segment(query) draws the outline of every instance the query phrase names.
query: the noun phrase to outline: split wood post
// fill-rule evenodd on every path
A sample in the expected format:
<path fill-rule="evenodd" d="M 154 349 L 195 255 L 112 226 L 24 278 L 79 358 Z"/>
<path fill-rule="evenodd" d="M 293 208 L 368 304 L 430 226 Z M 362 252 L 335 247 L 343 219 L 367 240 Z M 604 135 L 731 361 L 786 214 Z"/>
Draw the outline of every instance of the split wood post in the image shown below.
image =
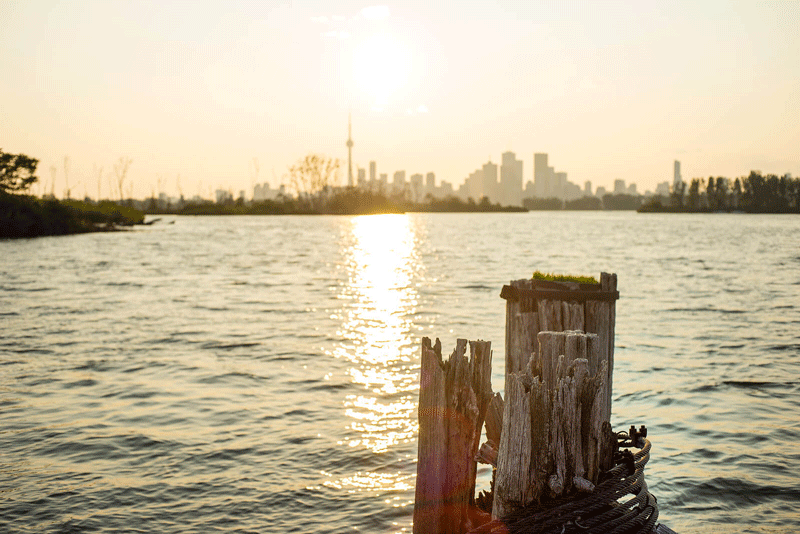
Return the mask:
<path fill-rule="evenodd" d="M 561 331 L 574 330 L 597 334 L 602 359 L 608 360 L 607 379 L 610 389 L 614 358 L 615 306 L 619 297 L 616 274 L 600 273 L 600 284 L 587 284 L 572 282 L 556 282 L 527 279 L 511 281 L 509 285 L 504 286 L 501 295 L 507 302 L 505 344 L 505 391 L 508 396 L 509 387 L 509 374 L 525 370 L 532 354 L 538 350 L 538 333 L 544 331 Z M 609 394 L 606 407 L 609 415 L 611 398 Z"/>
<path fill-rule="evenodd" d="M 609 361 L 600 353 L 599 335 L 573 331 L 563 332 L 540 332 L 537 337 L 538 350 L 529 361 L 525 370 L 508 374 L 494 489 L 493 518 L 501 518 L 516 508 L 548 498 L 564 497 L 578 491 L 591 491 L 598 480 L 599 473 L 611 466 L 614 438 L 607 415 L 607 399 L 610 395 L 610 383 L 607 379 Z"/>
<path fill-rule="evenodd" d="M 491 343 L 483 341 L 470 342 L 470 358 L 465 357 L 467 340 L 459 339 L 456 348 L 447 361 L 443 361 L 439 339 L 432 348 L 430 339 L 423 338 L 422 343 L 420 379 L 418 456 L 413 533 L 461 534 L 466 531 L 468 509 L 474 502 L 476 471 L 476 455 L 484 419 L 493 396 L 491 388 Z"/>

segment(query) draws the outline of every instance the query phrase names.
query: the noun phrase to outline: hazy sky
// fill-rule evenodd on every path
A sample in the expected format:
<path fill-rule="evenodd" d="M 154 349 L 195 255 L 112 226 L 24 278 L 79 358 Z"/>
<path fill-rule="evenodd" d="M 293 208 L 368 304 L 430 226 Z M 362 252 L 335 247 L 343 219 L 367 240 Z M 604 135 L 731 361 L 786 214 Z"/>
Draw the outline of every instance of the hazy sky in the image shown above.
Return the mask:
<path fill-rule="evenodd" d="M 51 166 L 57 166 L 56 194 L 64 189 L 63 158 L 68 155 L 72 194 L 97 196 L 97 166 L 107 175 L 121 155 L 133 159 L 129 174 L 134 196 L 143 197 L 158 189 L 174 194 L 178 180 L 186 196 L 221 187 L 252 192 L 254 157 L 261 163 L 258 181 L 277 186 L 289 165 L 311 151 L 343 159 L 342 182 L 346 179 L 347 112 L 352 111 L 355 166 L 377 160 L 378 172 L 435 173 L 438 179 L 460 184 L 473 169 L 511 149 L 524 161 L 525 182 L 533 178 L 533 152 L 547 152 L 556 171 L 567 171 L 569 181 L 610 187 L 616 178 L 637 182 L 640 192 L 672 178 L 672 160 L 681 160 L 684 178 L 745 175 L 751 170 L 800 176 L 800 1 L 741 2 L 697 0 L 674 2 L 451 2 L 413 1 L 373 4 L 360 2 L 90 1 L 0 0 L 0 148 L 40 158 L 39 177 L 48 182 Z M 100 193 L 108 197 L 109 185 L 104 176 Z"/>

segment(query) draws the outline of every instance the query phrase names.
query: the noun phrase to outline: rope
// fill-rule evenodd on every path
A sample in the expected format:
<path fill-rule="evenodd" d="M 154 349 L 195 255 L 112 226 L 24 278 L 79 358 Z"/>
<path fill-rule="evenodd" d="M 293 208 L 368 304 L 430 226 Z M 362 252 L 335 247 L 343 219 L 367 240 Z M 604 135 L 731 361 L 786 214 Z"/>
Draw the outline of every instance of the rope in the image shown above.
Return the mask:
<path fill-rule="evenodd" d="M 584 497 L 571 496 L 544 504 L 532 503 L 500 519 L 496 519 L 473 530 L 471 534 L 652 534 L 659 514 L 656 499 L 648 490 L 644 477 L 644 468 L 650 457 L 651 442 L 646 439 L 646 429 L 642 426 L 638 432 L 633 426 L 629 433 L 617 432 L 617 450 L 622 447 L 635 447 L 641 450 L 633 454 L 629 449 L 614 454 L 614 466 L 600 476 L 602 481 L 598 483 L 592 493 Z"/>

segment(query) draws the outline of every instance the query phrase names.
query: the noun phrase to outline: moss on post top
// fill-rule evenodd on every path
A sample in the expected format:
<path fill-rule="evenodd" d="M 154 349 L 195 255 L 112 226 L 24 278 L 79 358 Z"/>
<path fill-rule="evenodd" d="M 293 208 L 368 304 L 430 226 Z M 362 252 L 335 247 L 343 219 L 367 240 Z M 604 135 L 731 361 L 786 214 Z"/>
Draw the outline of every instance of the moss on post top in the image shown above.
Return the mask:
<path fill-rule="evenodd" d="M 598 284 L 599 282 L 593 276 L 558 275 L 551 273 L 544 273 L 538 270 L 533 273 L 532 279 L 537 280 L 555 282 L 572 282 L 582 284 Z"/>

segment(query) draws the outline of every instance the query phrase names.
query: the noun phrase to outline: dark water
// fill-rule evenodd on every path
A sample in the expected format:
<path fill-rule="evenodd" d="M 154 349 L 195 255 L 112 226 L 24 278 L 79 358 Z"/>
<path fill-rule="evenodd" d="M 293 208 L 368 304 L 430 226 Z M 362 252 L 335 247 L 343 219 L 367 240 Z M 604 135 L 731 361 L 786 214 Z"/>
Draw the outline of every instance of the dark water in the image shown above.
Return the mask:
<path fill-rule="evenodd" d="M 618 429 L 646 423 L 655 449 L 646 474 L 652 492 L 658 497 L 662 521 L 680 533 L 797 532 L 800 511 L 800 218 L 788 216 L 585 214 L 533 214 L 328 217 L 181 218 L 131 232 L 0 242 L 0 532 L 410 532 L 415 479 L 418 348 L 421 336 L 440 337 L 448 351 L 459 337 L 494 341 L 494 387 L 502 387 L 504 303 L 499 297 L 501 285 L 536 270 L 597 274 L 602 270 L 619 274 L 613 425 Z"/>

